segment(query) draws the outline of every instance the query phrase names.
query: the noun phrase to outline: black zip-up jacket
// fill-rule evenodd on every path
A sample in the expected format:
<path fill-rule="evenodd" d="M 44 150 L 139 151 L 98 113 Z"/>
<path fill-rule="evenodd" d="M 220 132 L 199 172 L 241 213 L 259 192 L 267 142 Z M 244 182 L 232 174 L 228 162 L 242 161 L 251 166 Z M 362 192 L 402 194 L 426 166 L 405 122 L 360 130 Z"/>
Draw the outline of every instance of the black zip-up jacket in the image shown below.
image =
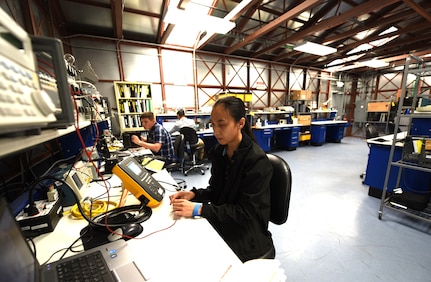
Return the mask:
<path fill-rule="evenodd" d="M 265 153 L 248 135 L 244 134 L 238 149 L 234 152 L 233 161 L 229 162 L 224 145 L 218 145 L 212 153 L 212 162 L 211 177 L 209 181 L 209 186 L 205 189 L 192 189 L 196 196 L 192 201 L 203 202 L 201 215 L 207 219 L 242 261 L 258 258 L 273 248 L 273 244 L 271 234 L 268 230 L 268 225 L 270 213 L 270 191 L 269 187 L 272 174 L 272 166 Z"/>

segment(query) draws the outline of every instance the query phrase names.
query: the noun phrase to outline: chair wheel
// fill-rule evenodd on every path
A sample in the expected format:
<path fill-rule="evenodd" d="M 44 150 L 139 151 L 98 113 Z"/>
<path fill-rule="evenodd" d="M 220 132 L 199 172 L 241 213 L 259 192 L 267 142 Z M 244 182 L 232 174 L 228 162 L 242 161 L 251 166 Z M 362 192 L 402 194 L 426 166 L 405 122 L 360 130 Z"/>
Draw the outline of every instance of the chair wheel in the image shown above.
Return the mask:
<path fill-rule="evenodd" d="M 201 174 L 204 175 L 205 175 L 205 171 L 203 170 L 201 170 Z"/>
<path fill-rule="evenodd" d="M 186 172 L 184 172 L 184 175 L 187 176 L 189 174 Z"/>

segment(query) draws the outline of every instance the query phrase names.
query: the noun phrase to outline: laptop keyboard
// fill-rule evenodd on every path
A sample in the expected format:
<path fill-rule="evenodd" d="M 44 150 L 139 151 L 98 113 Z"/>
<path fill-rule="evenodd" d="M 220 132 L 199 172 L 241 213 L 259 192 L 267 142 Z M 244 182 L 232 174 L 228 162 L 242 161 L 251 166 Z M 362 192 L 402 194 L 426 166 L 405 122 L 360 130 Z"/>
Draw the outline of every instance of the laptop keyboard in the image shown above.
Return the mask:
<path fill-rule="evenodd" d="M 87 255 L 76 258 L 57 265 L 57 273 L 59 281 L 63 282 L 68 282 L 77 281 L 81 282 L 88 281 L 115 281 L 104 260 L 102 255 L 100 251 L 96 251 Z"/>

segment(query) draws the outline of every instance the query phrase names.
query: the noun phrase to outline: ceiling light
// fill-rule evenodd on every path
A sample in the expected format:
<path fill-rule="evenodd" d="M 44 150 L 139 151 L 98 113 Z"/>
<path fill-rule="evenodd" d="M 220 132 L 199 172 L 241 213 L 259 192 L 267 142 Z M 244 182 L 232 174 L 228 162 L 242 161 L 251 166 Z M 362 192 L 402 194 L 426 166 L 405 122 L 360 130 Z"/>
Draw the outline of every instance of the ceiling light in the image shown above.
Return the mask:
<path fill-rule="evenodd" d="M 327 46 L 311 42 L 305 42 L 305 43 L 298 45 L 294 47 L 294 50 L 312 54 L 322 56 L 337 52 L 337 50 L 338 49 Z"/>
<path fill-rule="evenodd" d="M 398 31 L 398 28 L 397 28 L 393 26 L 391 26 L 391 27 L 380 33 L 379 32 L 379 36 L 383 35 L 397 31 Z"/>
<path fill-rule="evenodd" d="M 225 19 L 213 16 L 206 14 L 198 14 L 185 10 L 181 10 L 170 6 L 164 18 L 164 22 L 177 25 L 178 26 L 188 28 L 191 30 L 205 31 L 209 32 L 225 34 L 235 27 L 235 23 Z"/>
<path fill-rule="evenodd" d="M 362 44 L 346 53 L 348 55 L 349 55 L 360 52 L 368 50 L 373 48 L 373 46 L 367 43 L 363 43 L 365 44 Z"/>
<path fill-rule="evenodd" d="M 251 1 L 252 0 L 243 0 L 232 10 L 224 17 L 225 20 L 229 20 L 230 21 L 233 17 L 237 16 L 238 12 L 239 12 L 247 6 Z"/>
<path fill-rule="evenodd" d="M 373 59 L 371 60 L 360 62 L 357 63 L 362 66 L 367 66 L 372 68 L 376 68 L 389 66 L 389 63 L 386 62 L 381 60 Z"/>
<path fill-rule="evenodd" d="M 237 6 L 226 15 L 223 19 L 230 22 L 231 18 L 232 19 L 243 9 L 252 1 L 250 0 L 242 0 Z M 207 32 L 204 37 L 200 38 L 197 47 L 199 47 L 206 43 L 214 34 L 215 33 Z M 234 26 L 232 27 L 235 27 L 235 23 Z"/>

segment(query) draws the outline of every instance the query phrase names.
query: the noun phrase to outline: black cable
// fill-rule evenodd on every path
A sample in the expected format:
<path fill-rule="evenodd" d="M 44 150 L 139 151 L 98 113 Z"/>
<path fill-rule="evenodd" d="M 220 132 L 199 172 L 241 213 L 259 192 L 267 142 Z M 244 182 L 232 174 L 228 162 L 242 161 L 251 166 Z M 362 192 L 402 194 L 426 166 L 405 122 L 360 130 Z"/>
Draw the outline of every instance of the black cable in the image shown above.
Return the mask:
<path fill-rule="evenodd" d="M 58 260 L 62 259 L 66 255 L 68 251 L 74 252 L 75 253 L 82 252 L 82 250 L 78 251 L 75 251 L 72 249 L 75 244 L 82 238 L 82 235 L 78 237 L 69 247 L 60 249 L 54 252 L 43 264 L 47 264 L 53 257 L 53 256 L 62 251 L 64 251 L 64 252 Z"/>
<path fill-rule="evenodd" d="M 43 264 L 47 264 L 53 257 L 55 255 L 60 252 L 69 249 L 67 248 L 64 248 L 60 249 L 54 252 Z"/>
<path fill-rule="evenodd" d="M 32 238 L 26 238 L 27 242 L 29 242 L 32 247 L 32 250 L 35 258 L 36 256 L 37 258 L 36 254 L 37 256 L 36 251 L 36 247 L 34 242 Z"/>
<path fill-rule="evenodd" d="M 101 227 L 99 226 L 106 227 L 106 225 L 100 223 L 104 221 L 108 221 L 108 225 L 112 228 L 116 228 L 128 223 L 141 223 L 147 220 L 151 216 L 152 212 L 151 208 L 141 205 L 132 205 L 130 206 L 119 207 L 108 212 L 98 215 L 92 219 L 92 223 L 91 224 L 96 223 L 96 226 Z M 109 220 L 114 218 L 121 214 L 126 214 L 131 217 L 126 218 L 126 222 L 117 223 L 113 222 L 109 222 Z M 138 213 L 136 215 L 130 214 L 134 212 Z"/>
<path fill-rule="evenodd" d="M 79 236 L 68 248 L 66 248 L 65 252 L 60 256 L 59 260 L 63 259 L 65 255 L 66 255 L 69 250 L 72 251 L 72 248 L 74 244 L 78 242 L 81 238 L 83 236 Z"/>
<path fill-rule="evenodd" d="M 178 186 L 178 190 L 183 190 L 188 187 L 187 186 L 186 180 L 179 178 L 174 178 L 174 179 L 179 187 Z"/>
<path fill-rule="evenodd" d="M 104 223 L 97 222 L 87 216 L 82 207 L 79 199 L 73 190 L 68 183 L 63 180 L 56 177 L 50 176 L 45 176 L 38 179 L 33 185 L 30 189 L 29 204 L 32 204 L 34 208 L 33 193 L 34 187 L 41 181 L 49 179 L 60 182 L 71 190 L 74 197 L 76 201 L 78 209 L 84 218 L 91 226 L 95 227 L 112 229 L 113 228 L 117 228 L 122 226 L 126 223 L 108 223 L 109 217 L 113 217 L 112 214 L 116 215 L 132 210 L 137 211 L 142 215 L 138 217 L 132 217 L 130 221 L 126 222 L 127 223 L 133 222 L 138 223 L 144 222 L 149 219 L 152 213 L 152 209 L 142 204 L 128 206 L 117 208 L 101 214 L 98 217 L 104 216 Z"/>
<path fill-rule="evenodd" d="M 159 183 L 162 183 L 167 184 L 174 187 L 176 189 L 174 190 L 169 190 L 164 187 L 163 187 L 164 189 L 169 191 L 170 192 L 175 192 L 179 190 L 180 190 L 180 186 L 176 184 L 174 184 L 167 182 L 158 180 Z"/>
<path fill-rule="evenodd" d="M 101 178 L 94 179 L 90 182 L 94 182 L 107 181 L 112 178 L 112 174 L 110 174 L 110 176 L 106 178 L 101 179 Z"/>

